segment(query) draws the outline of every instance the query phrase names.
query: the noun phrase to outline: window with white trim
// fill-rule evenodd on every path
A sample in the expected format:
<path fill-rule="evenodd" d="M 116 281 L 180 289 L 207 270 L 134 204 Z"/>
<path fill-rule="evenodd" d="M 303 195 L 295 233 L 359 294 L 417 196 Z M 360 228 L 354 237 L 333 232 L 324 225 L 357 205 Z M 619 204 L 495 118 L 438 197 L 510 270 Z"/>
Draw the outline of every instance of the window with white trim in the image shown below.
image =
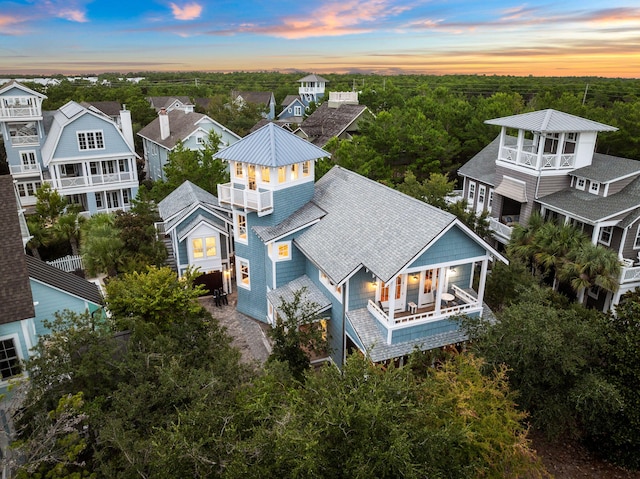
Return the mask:
<path fill-rule="evenodd" d="M 31 182 L 25 182 L 17 184 L 18 192 L 20 197 L 26 197 L 35 196 L 37 189 L 41 187 L 41 181 L 33 181 Z"/>
<path fill-rule="evenodd" d="M 37 170 L 37 160 L 35 151 L 20 151 L 21 162 L 23 170 L 31 171 L 32 170 Z"/>
<path fill-rule="evenodd" d="M 488 201 L 487 205 L 487 209 L 490 213 L 491 212 L 494 195 L 494 190 L 490 188 L 489 193 Z"/>
<path fill-rule="evenodd" d="M 243 164 L 240 162 L 235 162 L 235 177 L 240 178 L 244 177 L 243 176 Z"/>
<path fill-rule="evenodd" d="M 96 205 L 97 209 L 102 209 L 103 207 L 103 200 L 102 193 L 98 192 L 95 193 L 95 197 Z"/>
<path fill-rule="evenodd" d="M 236 218 L 236 229 L 235 227 L 236 235 L 236 239 L 242 242 L 247 243 L 248 239 L 247 232 L 247 224 L 246 215 L 237 213 Z"/>
<path fill-rule="evenodd" d="M 600 186 L 600 183 L 596 182 L 592 182 L 590 183 L 589 192 L 593 194 L 598 194 Z"/>
<path fill-rule="evenodd" d="M 278 168 L 278 182 L 280 183 L 284 183 L 286 180 L 286 167 L 284 166 L 282 166 Z"/>
<path fill-rule="evenodd" d="M 640 249 L 640 224 L 637 230 L 634 242 L 634 249 Z"/>
<path fill-rule="evenodd" d="M 300 106 L 294 106 L 294 115 L 297 116 L 302 116 L 302 107 Z"/>
<path fill-rule="evenodd" d="M 269 249 L 271 257 L 275 261 L 282 261 L 291 259 L 291 241 L 286 241 L 284 242 L 279 242 L 269 245 Z"/>
<path fill-rule="evenodd" d="M 297 164 L 292 164 L 291 167 L 291 179 L 293 180 L 297 180 L 298 178 L 299 165 Z"/>
<path fill-rule="evenodd" d="M 575 185 L 576 189 L 582 190 L 584 191 L 586 184 L 586 180 L 583 178 L 578 178 L 576 179 L 576 183 Z"/>
<path fill-rule="evenodd" d="M 197 136 L 196 139 L 196 143 L 200 145 L 204 144 L 205 143 L 204 139 L 205 138 L 201 136 Z"/>
<path fill-rule="evenodd" d="M 246 289 L 250 289 L 250 265 L 248 260 L 242 258 L 236 257 L 237 270 L 238 286 Z"/>
<path fill-rule="evenodd" d="M 6 337 L 0 338 L 0 372 L 2 376 L 2 381 L 5 381 L 22 374 L 21 359 L 16 344 L 16 336 Z"/>
<path fill-rule="evenodd" d="M 599 243 L 609 246 L 611 243 L 612 236 L 613 230 L 613 226 L 605 226 L 607 227 L 603 227 L 600 229 L 599 238 Z"/>
<path fill-rule="evenodd" d="M 261 178 L 262 182 L 267 183 L 271 182 L 270 181 L 270 168 L 265 166 L 264 165 L 261 169 Z"/>
<path fill-rule="evenodd" d="M 308 159 L 308 161 L 303 162 L 302 167 L 302 176 L 304 177 L 308 177 L 310 174 L 310 169 L 311 171 L 310 165 L 311 167 L 311 163 Z"/>
<path fill-rule="evenodd" d="M 80 150 L 87 150 L 104 149 L 104 143 L 103 132 L 99 130 L 94 131 L 77 132 L 77 136 L 78 146 Z"/>
<path fill-rule="evenodd" d="M 469 183 L 468 196 L 468 204 L 471 205 L 473 204 L 475 197 L 475 192 L 476 186 L 475 182 L 471 182 Z"/>
<path fill-rule="evenodd" d="M 212 236 L 208 236 L 206 237 L 200 237 L 192 239 L 192 250 L 194 259 L 203 259 L 213 257 L 217 257 L 217 250 L 216 237 Z"/>

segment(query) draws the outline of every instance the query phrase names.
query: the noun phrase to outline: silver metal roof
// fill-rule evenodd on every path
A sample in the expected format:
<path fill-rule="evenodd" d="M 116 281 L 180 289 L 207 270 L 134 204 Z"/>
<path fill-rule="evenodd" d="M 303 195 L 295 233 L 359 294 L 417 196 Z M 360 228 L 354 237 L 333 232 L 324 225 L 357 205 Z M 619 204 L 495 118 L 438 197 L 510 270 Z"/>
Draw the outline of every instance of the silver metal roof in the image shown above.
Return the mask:
<path fill-rule="evenodd" d="M 161 218 L 165 221 L 169 220 L 178 213 L 189 208 L 195 203 L 205 204 L 214 207 L 218 207 L 219 203 L 217 197 L 187 180 L 183 183 L 166 197 L 158 203 L 158 211 Z"/>
<path fill-rule="evenodd" d="M 215 157 L 220 159 L 270 167 L 278 167 L 331 156 L 328 152 L 302 139 L 271 122 L 259 129 L 226 148 L 216 153 Z"/>
<path fill-rule="evenodd" d="M 616 127 L 611 126 L 552 109 L 547 109 L 494 119 L 486 120 L 486 124 L 502 126 L 510 128 L 520 129 L 537 132 L 580 132 L 617 131 Z"/>

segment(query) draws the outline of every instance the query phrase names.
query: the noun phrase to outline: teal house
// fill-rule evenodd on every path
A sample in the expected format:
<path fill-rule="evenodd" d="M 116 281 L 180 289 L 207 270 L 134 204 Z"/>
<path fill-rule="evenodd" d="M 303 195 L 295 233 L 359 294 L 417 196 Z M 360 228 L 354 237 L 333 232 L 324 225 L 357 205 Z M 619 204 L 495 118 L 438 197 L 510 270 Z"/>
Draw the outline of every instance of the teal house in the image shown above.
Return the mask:
<path fill-rule="evenodd" d="M 24 376 L 23 360 L 28 359 L 40 337 L 48 332 L 44 325 L 44 320 L 53 320 L 55 312 L 67 309 L 79 313 L 88 312 L 95 315 L 101 315 L 103 300 L 101 293 L 97 285 L 75 275 L 58 269 L 36 258 L 25 255 L 24 247 L 29 238 L 22 210 L 18 209 L 17 194 L 12 178 L 8 175 L 0 175 L 0 220 L 6 229 L 0 247 L 0 393 L 5 393 L 11 380 L 20 378 Z"/>
<path fill-rule="evenodd" d="M 477 318 L 484 314 L 483 294 L 490 261 L 506 259 L 450 214 L 336 165 L 316 182 L 314 176 L 315 160 L 330 156 L 327 152 L 271 123 L 216 154 L 221 159 L 230 163 L 230 183 L 218 186 L 218 202 L 232 209 L 238 310 L 254 319 L 273 324 L 282 299 L 289 300 L 295 291 L 305 288 L 307 301 L 315 303 L 330 343 L 331 354 L 326 359 L 341 367 L 347 350 L 359 350 L 376 363 L 403 358 L 415 349 L 428 350 L 459 343 L 467 339 L 452 317 L 464 314 Z"/>

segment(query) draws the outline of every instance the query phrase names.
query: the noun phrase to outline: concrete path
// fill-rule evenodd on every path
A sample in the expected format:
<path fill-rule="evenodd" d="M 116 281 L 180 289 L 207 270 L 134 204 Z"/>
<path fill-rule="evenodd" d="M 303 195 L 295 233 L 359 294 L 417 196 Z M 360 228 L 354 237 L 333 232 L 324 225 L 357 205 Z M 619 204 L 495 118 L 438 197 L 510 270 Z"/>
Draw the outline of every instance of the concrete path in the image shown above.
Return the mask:
<path fill-rule="evenodd" d="M 266 324 L 250 318 L 236 311 L 237 297 L 236 293 L 233 293 L 228 296 L 228 305 L 216 306 L 212 296 L 204 296 L 199 299 L 200 303 L 220 322 L 220 324 L 226 328 L 227 332 L 233 339 L 232 344 L 240 350 L 242 355 L 242 362 L 247 363 L 256 363 L 260 365 L 264 363 L 268 357 L 271 351 L 271 346 L 265 332 L 271 327 Z"/>

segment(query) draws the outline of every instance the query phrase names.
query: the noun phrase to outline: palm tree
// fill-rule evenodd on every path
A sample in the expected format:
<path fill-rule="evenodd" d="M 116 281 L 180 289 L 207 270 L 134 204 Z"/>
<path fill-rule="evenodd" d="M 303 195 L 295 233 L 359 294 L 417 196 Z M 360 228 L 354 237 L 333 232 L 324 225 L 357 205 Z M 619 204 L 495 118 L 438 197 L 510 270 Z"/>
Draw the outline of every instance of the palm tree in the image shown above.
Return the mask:
<path fill-rule="evenodd" d="M 39 250 L 40 247 L 49 244 L 51 238 L 49 229 L 45 227 L 43 221 L 38 217 L 34 215 L 26 216 L 27 225 L 31 238 L 26 245 L 29 250 L 34 257 L 41 259 L 41 256 Z"/>
<path fill-rule="evenodd" d="M 541 216 L 538 212 L 534 212 L 529 218 L 527 225 L 516 224 L 513 228 L 510 240 L 506 247 L 508 255 L 516 257 L 522 260 L 531 267 L 532 272 L 536 269 L 536 265 L 534 256 L 536 252 L 534 241 L 535 234 L 542 226 L 544 222 Z"/>
<path fill-rule="evenodd" d="M 570 251 L 567 256 L 567 261 L 559 274 L 562 278 L 570 282 L 571 286 L 578 294 L 578 301 L 584 303 L 586 297 L 585 292 L 587 288 L 596 287 L 615 293 L 619 285 L 619 279 L 621 267 L 620 261 L 615 251 L 589 242 L 584 242 L 580 247 Z"/>
<path fill-rule="evenodd" d="M 534 251 L 534 257 L 535 261 L 543 270 L 546 275 L 553 275 L 553 283 L 552 288 L 557 291 L 558 283 L 558 273 L 567 261 L 568 254 L 573 251 L 577 250 L 581 245 L 589 240 L 581 231 L 574 227 L 566 224 L 559 225 L 553 222 L 546 222 L 534 232 L 532 244 Z"/>
<path fill-rule="evenodd" d="M 82 255 L 85 268 L 89 274 L 93 276 L 104 272 L 110 276 L 115 276 L 120 266 L 124 263 L 126 252 L 124 248 L 124 243 L 119 235 L 119 231 L 115 228 L 113 215 L 107 214 L 98 214 L 91 217 L 84 225 L 80 250 Z"/>
<path fill-rule="evenodd" d="M 75 211 L 70 211 L 60 216 L 59 216 L 53 227 L 53 233 L 60 238 L 67 240 L 70 244 L 72 252 L 74 256 L 79 254 L 79 248 L 81 225 L 85 218 L 81 216 Z"/>

